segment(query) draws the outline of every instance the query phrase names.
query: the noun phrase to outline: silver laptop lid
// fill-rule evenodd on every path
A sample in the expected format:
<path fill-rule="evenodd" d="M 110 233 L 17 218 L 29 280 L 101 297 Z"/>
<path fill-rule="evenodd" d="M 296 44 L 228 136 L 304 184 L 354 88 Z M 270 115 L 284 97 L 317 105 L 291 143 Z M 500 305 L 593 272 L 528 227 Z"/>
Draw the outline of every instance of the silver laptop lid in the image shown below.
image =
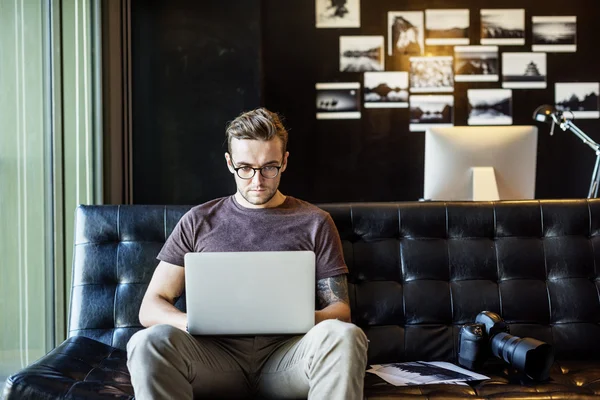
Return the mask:
<path fill-rule="evenodd" d="M 185 270 L 186 302 L 189 333 L 196 335 L 243 335 L 266 334 L 300 334 L 305 333 L 314 326 L 315 296 L 315 253 L 311 251 L 277 251 L 273 252 L 211 252 L 189 253 L 184 256 Z"/>

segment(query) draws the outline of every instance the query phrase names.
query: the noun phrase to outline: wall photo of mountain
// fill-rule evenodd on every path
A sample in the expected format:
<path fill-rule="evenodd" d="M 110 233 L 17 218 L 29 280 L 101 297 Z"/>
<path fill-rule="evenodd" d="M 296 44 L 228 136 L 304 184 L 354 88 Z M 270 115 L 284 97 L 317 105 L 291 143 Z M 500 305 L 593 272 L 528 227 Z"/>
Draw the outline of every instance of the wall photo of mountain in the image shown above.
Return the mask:
<path fill-rule="evenodd" d="M 499 67 L 498 46 L 455 46 L 455 71 L 455 82 L 497 82 L 499 79 Z"/>
<path fill-rule="evenodd" d="M 410 100 L 410 121 L 409 130 L 412 132 L 423 132 L 432 127 L 449 127 L 453 126 L 454 98 L 452 95 L 411 95 Z"/>
<path fill-rule="evenodd" d="M 512 125 L 513 121 L 512 112 L 512 89 L 468 89 L 467 93 L 468 101 L 468 125 Z"/>
<path fill-rule="evenodd" d="M 575 118 L 582 119 L 595 119 L 600 118 L 600 106 L 599 102 L 600 88 L 600 83 L 596 82 L 592 83 L 577 82 L 575 83 L 555 83 L 555 105 L 557 110 L 565 112 L 565 116 L 569 117 L 571 113 Z"/>
<path fill-rule="evenodd" d="M 480 43 L 483 45 L 525 45 L 525 9 L 481 9 L 481 39 Z"/>
<path fill-rule="evenodd" d="M 470 41 L 469 37 L 470 17 L 469 9 L 429 9 L 425 11 L 425 20 L 426 34 L 425 45 L 468 45 Z"/>
<path fill-rule="evenodd" d="M 316 119 L 357 119 L 361 118 L 360 105 L 360 83 L 356 82 L 334 82 L 330 83 L 316 83 L 316 89 L 317 93 L 316 98 Z"/>
<path fill-rule="evenodd" d="M 407 108 L 409 95 L 408 88 L 408 72 L 364 72 L 364 86 L 363 91 L 365 108 Z"/>
<path fill-rule="evenodd" d="M 404 12 L 398 11 L 388 12 L 388 55 L 392 56 L 396 56 L 409 54 L 414 55 L 419 55 L 424 53 L 424 15 L 422 11 L 408 11 Z"/>
<path fill-rule="evenodd" d="M 577 52 L 577 46 L 576 41 L 577 33 L 577 16 L 563 16 L 559 17 L 543 16 L 532 16 L 532 51 L 557 52 Z"/>

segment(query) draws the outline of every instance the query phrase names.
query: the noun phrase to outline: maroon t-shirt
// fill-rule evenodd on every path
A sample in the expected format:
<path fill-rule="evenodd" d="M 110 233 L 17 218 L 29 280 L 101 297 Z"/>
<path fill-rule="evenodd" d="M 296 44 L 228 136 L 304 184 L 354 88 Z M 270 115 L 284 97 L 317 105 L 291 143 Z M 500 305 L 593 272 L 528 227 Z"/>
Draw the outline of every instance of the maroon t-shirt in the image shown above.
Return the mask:
<path fill-rule="evenodd" d="M 316 253 L 316 280 L 348 273 L 343 257 L 341 241 L 336 226 L 328 213 L 309 203 L 289 196 L 278 207 L 253 209 L 240 206 L 233 196 L 216 199 L 193 208 L 182 217 L 165 243 L 157 258 L 168 263 L 180 266 L 184 266 L 184 255 L 189 252 L 265 251 L 291 251 L 310 250 Z"/>

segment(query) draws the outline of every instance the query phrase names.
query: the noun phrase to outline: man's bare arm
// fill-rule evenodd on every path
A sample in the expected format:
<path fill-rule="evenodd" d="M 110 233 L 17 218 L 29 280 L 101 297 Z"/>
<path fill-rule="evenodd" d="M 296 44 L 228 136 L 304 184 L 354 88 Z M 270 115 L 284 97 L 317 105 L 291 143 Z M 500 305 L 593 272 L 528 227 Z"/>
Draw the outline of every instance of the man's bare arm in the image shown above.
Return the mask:
<path fill-rule="evenodd" d="M 139 313 L 139 318 L 142 325 L 148 327 L 158 324 L 169 324 L 183 330 L 186 330 L 187 322 L 187 315 L 177 309 L 174 305 L 175 299 L 182 294 L 185 284 L 184 268 L 161 261 L 157 267 L 142 301 Z"/>
<path fill-rule="evenodd" d="M 326 278 L 318 280 L 317 285 L 317 292 L 318 306 L 322 309 L 315 312 L 315 324 L 327 319 L 338 319 L 346 322 L 350 322 L 351 318 L 348 293 L 347 280 L 346 275 L 339 275 L 334 277 Z"/>

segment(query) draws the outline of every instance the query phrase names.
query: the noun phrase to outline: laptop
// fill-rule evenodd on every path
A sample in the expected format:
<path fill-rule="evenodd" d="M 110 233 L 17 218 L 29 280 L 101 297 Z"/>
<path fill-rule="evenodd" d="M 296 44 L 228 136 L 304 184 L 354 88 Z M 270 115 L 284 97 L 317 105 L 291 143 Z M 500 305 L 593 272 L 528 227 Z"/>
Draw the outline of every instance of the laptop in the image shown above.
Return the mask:
<path fill-rule="evenodd" d="M 257 335 L 304 334 L 314 326 L 315 298 L 315 253 L 311 251 L 269 251 L 265 252 L 209 252 L 187 253 L 184 258 L 187 315 L 188 319 L 188 331 L 194 335 Z"/>

